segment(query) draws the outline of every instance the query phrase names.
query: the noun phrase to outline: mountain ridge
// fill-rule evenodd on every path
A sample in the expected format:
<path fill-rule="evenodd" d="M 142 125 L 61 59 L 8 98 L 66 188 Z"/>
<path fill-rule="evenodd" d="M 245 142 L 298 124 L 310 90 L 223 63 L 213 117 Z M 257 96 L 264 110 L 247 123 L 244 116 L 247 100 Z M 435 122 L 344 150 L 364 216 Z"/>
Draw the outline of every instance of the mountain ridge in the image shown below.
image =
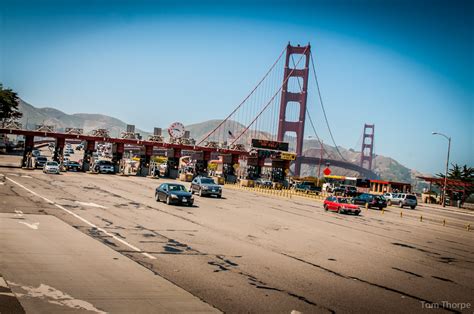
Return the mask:
<path fill-rule="evenodd" d="M 127 123 L 119 119 L 107 115 L 90 113 L 80 113 L 68 114 L 51 107 L 38 108 L 20 99 L 19 110 L 24 114 L 20 121 L 21 123 L 31 129 L 38 124 L 54 125 L 57 131 L 61 131 L 68 127 L 83 128 L 86 133 L 98 128 L 108 129 L 111 136 L 120 136 L 120 133 L 126 130 Z M 376 155 L 373 162 L 374 164 L 373 171 L 383 179 L 391 181 L 405 182 L 409 182 L 416 186 L 420 181 L 416 177 L 424 174 L 404 166 L 392 158 L 380 155 Z M 198 141 L 204 137 L 217 127 L 223 121 L 218 119 L 214 119 L 188 125 L 185 128 L 191 132 L 191 136 Z M 313 139 L 305 139 L 303 153 L 305 156 L 316 157 L 320 157 L 320 145 L 318 141 Z M 338 146 L 338 148 L 345 160 L 352 162 L 357 164 L 360 159 L 360 152 Z M 302 170 L 302 176 L 314 176 L 318 175 L 318 165 L 303 165 Z M 325 157 L 330 156 L 338 156 L 336 148 L 327 144 L 323 144 Z M 234 130 L 236 125 L 242 130 L 244 126 L 234 121 L 228 121 L 221 126 L 224 137 L 227 137 L 225 130 L 231 128 L 227 125 L 232 124 Z M 352 171 L 331 167 L 333 174 L 352 176 L 357 175 Z M 270 138 L 270 134 L 258 130 L 257 135 L 262 138 Z M 152 133 L 136 128 L 136 132 L 141 134 L 145 138 Z M 290 147 L 294 146 L 295 138 L 289 137 L 285 137 L 285 141 L 290 142 Z M 323 164 L 321 168 L 326 167 Z"/>

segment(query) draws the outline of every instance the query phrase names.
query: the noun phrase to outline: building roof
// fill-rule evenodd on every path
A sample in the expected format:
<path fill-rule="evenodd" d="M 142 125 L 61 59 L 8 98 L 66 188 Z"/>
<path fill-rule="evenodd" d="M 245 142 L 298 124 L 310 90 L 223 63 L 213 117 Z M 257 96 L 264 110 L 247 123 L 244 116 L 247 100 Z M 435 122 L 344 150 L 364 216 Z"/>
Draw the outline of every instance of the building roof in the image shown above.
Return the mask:
<path fill-rule="evenodd" d="M 460 191 L 464 190 L 469 191 L 474 191 L 474 183 L 459 180 L 455 179 L 447 179 L 446 182 L 446 188 L 449 190 L 456 190 Z M 443 178 L 429 177 L 417 176 L 417 178 L 421 179 L 430 183 L 433 183 L 440 186 L 444 186 L 444 183 L 445 179 Z"/>

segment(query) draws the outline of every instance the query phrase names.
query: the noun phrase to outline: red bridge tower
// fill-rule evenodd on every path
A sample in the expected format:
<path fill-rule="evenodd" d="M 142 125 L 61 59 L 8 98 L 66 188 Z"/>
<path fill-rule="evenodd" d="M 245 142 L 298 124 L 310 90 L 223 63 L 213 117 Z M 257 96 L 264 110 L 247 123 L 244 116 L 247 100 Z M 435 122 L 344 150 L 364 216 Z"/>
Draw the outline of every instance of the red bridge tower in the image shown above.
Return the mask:
<path fill-rule="evenodd" d="M 296 151 L 297 157 L 295 161 L 294 175 L 298 176 L 300 175 L 301 165 L 301 160 L 303 145 L 304 132 L 306 109 L 309 66 L 310 56 L 310 45 L 306 46 L 292 46 L 288 44 L 286 52 L 286 60 L 284 72 L 284 83 L 282 88 L 277 139 L 279 141 L 283 141 L 286 132 L 296 132 Z M 298 102 L 300 108 L 298 121 L 286 121 L 286 115 L 287 107 L 289 102 Z M 288 83 L 291 77 L 302 78 L 303 82 L 301 90 L 299 93 L 288 92 Z M 292 54 L 306 55 L 301 59 L 300 63 L 304 62 L 304 68 L 300 69 L 292 68 L 289 67 L 290 59 Z"/>
<path fill-rule="evenodd" d="M 360 166 L 367 169 L 372 170 L 373 153 L 374 139 L 374 124 L 370 125 L 371 124 L 364 124 L 364 128 L 363 135 L 361 153 Z M 364 166 L 364 162 L 367 161 L 369 166 L 365 167 Z"/>

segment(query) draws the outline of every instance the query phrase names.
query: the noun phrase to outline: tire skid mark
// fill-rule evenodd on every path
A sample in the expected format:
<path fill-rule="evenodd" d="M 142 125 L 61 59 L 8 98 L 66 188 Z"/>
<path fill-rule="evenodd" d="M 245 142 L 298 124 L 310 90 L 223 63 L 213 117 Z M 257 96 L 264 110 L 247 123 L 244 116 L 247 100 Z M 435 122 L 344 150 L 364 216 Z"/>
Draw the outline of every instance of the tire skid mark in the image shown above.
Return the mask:
<path fill-rule="evenodd" d="M 396 267 L 392 267 L 392 269 L 402 272 L 406 273 L 407 274 L 412 275 L 419 278 L 424 278 L 423 276 L 413 272 L 401 269 Z"/>
<path fill-rule="evenodd" d="M 461 312 L 446 306 L 442 303 L 435 302 L 404 292 L 400 290 L 372 282 L 353 276 L 348 276 L 332 270 L 328 268 L 313 263 L 291 255 L 285 253 L 281 253 L 281 254 L 290 258 L 312 266 L 330 273 L 341 278 L 351 280 L 355 280 L 362 283 L 388 291 L 393 292 L 412 299 L 432 305 L 436 305 L 450 312 L 455 313 L 461 313 Z"/>

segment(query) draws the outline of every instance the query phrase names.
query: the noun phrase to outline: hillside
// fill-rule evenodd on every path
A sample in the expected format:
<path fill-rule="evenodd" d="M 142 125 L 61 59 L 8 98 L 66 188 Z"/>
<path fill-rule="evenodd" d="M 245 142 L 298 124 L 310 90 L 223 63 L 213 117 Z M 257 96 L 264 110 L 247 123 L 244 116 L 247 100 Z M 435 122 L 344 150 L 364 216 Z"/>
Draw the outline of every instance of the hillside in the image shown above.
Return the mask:
<path fill-rule="evenodd" d="M 61 131 L 68 127 L 72 127 L 83 128 L 85 133 L 98 128 L 104 128 L 109 130 L 111 136 L 117 136 L 126 129 L 126 123 L 120 120 L 106 115 L 82 113 L 68 114 L 53 108 L 37 108 L 21 100 L 19 108 L 23 115 L 21 122 L 24 125 L 28 124 L 28 128 L 32 129 L 35 125 L 43 123 L 50 125 L 54 125 L 56 129 Z M 377 155 L 374 161 L 374 171 L 382 178 L 386 180 L 405 182 L 410 182 L 416 186 L 418 182 L 415 176 L 423 175 L 415 170 L 407 168 L 395 160 L 389 157 Z M 185 128 L 191 132 L 191 136 L 197 140 L 201 139 L 217 127 L 222 120 L 210 120 L 204 122 L 188 125 Z M 316 157 L 320 157 L 319 144 L 316 140 L 304 140 L 304 155 Z M 226 121 L 216 132 L 216 134 L 221 134 L 228 138 L 227 130 L 232 129 L 242 130 L 245 126 L 234 121 Z M 360 159 L 360 153 L 351 149 L 348 150 L 342 147 L 338 147 L 345 160 L 357 163 Z M 317 175 L 318 166 L 302 166 L 303 175 Z M 355 173 L 348 170 L 331 167 L 333 174 L 351 176 L 357 175 Z M 324 144 L 325 157 L 328 155 L 333 157 L 338 156 L 336 149 L 332 146 Z M 258 138 L 270 138 L 270 134 L 263 132 L 257 132 Z M 290 147 L 294 147 L 295 143 L 295 138 L 287 137 L 284 139 L 290 143 Z M 136 130 L 146 138 L 149 133 L 139 129 Z M 250 142 L 250 136 L 244 136 L 243 141 Z"/>
<path fill-rule="evenodd" d="M 67 114 L 59 110 L 52 108 L 37 108 L 20 99 L 19 109 L 24 114 L 20 121 L 23 125 L 31 129 L 40 124 L 54 125 L 56 130 L 63 131 L 68 127 L 83 128 L 85 133 L 87 133 L 95 129 L 101 128 L 108 129 L 112 137 L 113 136 L 117 136 L 126 129 L 126 123 L 118 119 L 109 116 L 98 114 L 77 113 L 73 114 Z M 145 136 L 150 134 L 138 129 L 136 131 Z"/>

